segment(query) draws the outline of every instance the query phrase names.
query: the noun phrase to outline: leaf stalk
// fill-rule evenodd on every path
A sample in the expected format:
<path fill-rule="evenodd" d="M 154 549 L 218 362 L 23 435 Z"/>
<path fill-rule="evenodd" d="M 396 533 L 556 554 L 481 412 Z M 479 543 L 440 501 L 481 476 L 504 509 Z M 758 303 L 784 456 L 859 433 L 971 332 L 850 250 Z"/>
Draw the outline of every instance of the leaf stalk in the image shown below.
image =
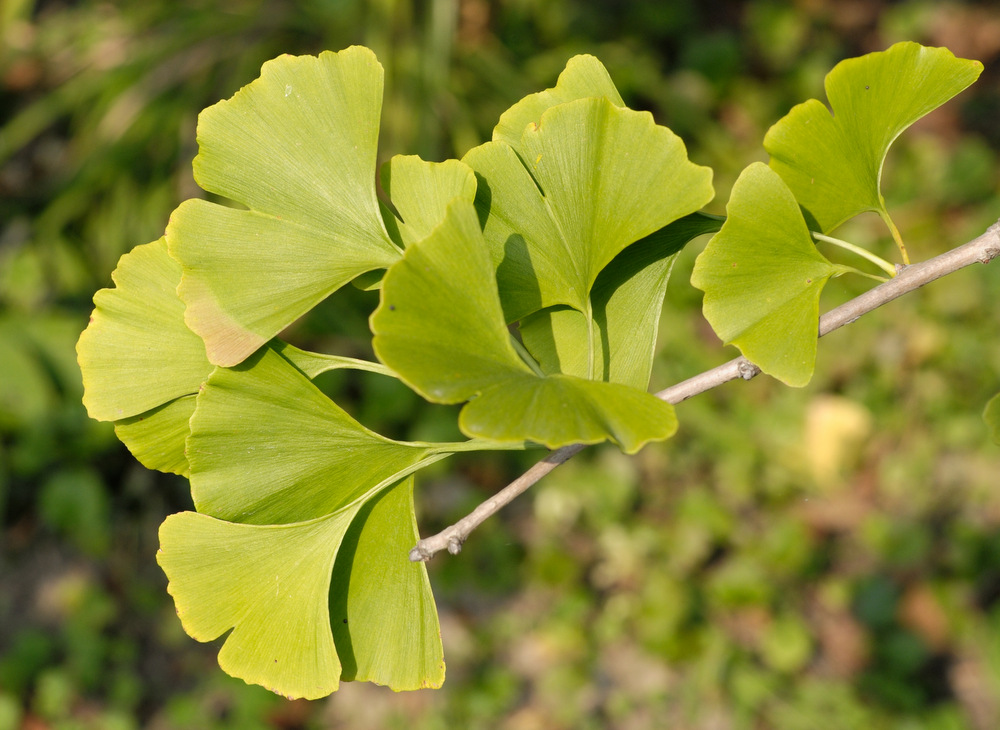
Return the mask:
<path fill-rule="evenodd" d="M 875 264 L 889 275 L 889 279 L 896 277 L 896 270 L 894 265 L 869 251 L 854 244 L 816 232 L 811 232 L 812 237 L 816 240 L 826 242 L 849 251 Z M 854 269 L 857 273 L 871 277 L 858 270 Z M 885 281 L 885 279 L 877 279 L 881 281 Z"/>

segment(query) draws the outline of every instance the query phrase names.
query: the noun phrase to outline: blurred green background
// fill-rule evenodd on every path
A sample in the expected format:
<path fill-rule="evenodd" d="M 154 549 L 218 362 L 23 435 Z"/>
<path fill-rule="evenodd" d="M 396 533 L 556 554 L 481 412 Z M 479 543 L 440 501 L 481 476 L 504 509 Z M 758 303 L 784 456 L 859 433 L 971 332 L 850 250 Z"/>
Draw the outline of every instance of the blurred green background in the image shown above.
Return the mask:
<path fill-rule="evenodd" d="M 191 507 L 185 480 L 144 470 L 118 443 L 110 426 L 87 420 L 73 345 L 121 253 L 159 237 L 174 206 L 199 193 L 191 174 L 197 112 L 254 79 L 263 61 L 282 53 L 314 53 L 361 43 L 374 49 L 388 72 L 381 150 L 443 160 L 486 140 L 500 112 L 525 94 L 552 85 L 569 56 L 585 51 L 601 58 L 630 106 L 647 110 L 686 140 L 693 161 L 714 167 L 720 214 L 739 170 L 763 155 L 762 134 L 794 104 L 822 93 L 822 77 L 839 60 L 908 39 L 945 47 L 988 66 L 977 85 L 906 133 L 890 155 L 882 187 L 915 261 L 979 235 L 1000 213 L 1000 9 L 995 3 L 851 0 L 634 2 L 549 0 L 184 0 L 41 2 L 2 0 L 0 18 L 0 729 L 259 728 L 567 728 L 992 730 L 1000 726 L 1000 446 L 990 443 L 979 413 L 1000 382 L 1000 264 L 966 270 L 880 310 L 820 342 L 818 373 L 809 387 L 794 391 L 766 378 L 733 383 L 679 406 L 680 435 L 628 459 L 610 448 L 591 448 L 475 533 L 459 557 L 441 555 L 429 564 L 441 615 L 449 679 L 441 690 L 396 695 L 382 687 L 348 684 L 326 701 L 289 701 L 225 676 L 214 662 L 218 645 L 200 645 L 183 635 L 155 560 L 157 526 L 167 514 Z M 699 315 L 700 297 L 686 282 L 702 239 L 681 254 L 668 296 L 653 384 L 659 389 L 730 358 Z M 416 497 L 424 535 L 452 522 L 531 463 L 530 456 L 477 455 L 448 462 L 423 478 Z M 447 430 L 453 412 L 427 406 L 406 389 L 381 378 L 339 374 L 322 384 L 367 425 L 395 436 L 426 437 Z M 321 308 L 295 328 L 299 344 L 343 354 L 365 354 L 368 295 L 354 291 Z M 892 257 L 892 245 L 875 216 L 850 223 L 842 236 Z M 824 296 L 827 308 L 860 292 L 865 284 L 838 280 Z"/>

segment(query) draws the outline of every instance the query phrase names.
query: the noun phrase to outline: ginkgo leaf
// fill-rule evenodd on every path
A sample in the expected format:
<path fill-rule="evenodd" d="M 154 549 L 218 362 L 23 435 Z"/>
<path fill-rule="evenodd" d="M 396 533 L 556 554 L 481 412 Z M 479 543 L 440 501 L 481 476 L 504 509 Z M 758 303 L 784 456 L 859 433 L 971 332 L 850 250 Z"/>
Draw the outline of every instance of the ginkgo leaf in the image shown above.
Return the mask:
<path fill-rule="evenodd" d="M 181 276 L 180 266 L 169 255 L 163 238 L 156 242 L 139 246 L 123 256 L 112 276 L 116 288 L 102 289 L 94 297 L 95 308 L 88 326 L 78 340 L 77 351 L 84 384 L 83 401 L 92 419 L 111 421 L 137 416 L 179 397 L 194 393 L 214 368 L 206 358 L 204 343 L 184 325 L 184 306 L 175 291 Z"/>
<path fill-rule="evenodd" d="M 587 312 L 590 290 L 600 272 L 622 249 L 685 215 L 694 212 L 712 199 L 711 170 L 689 162 L 683 142 L 667 128 L 656 125 L 650 114 L 618 107 L 606 98 L 586 98 L 551 107 L 543 113 L 539 124 L 525 128 L 517 151 L 504 141 L 493 141 L 471 150 L 463 159 L 480 177 L 476 203 L 485 222 L 484 233 L 497 277 L 505 321 L 512 322 L 545 307 L 563 304 Z"/>
<path fill-rule="evenodd" d="M 691 279 L 692 285 L 704 291 L 703 313 L 718 336 L 727 344 L 735 344 L 746 357 L 768 374 L 791 386 L 802 386 L 809 382 L 814 370 L 818 338 L 819 298 L 826 281 L 851 269 L 831 263 L 816 250 L 809 230 L 794 197 L 776 173 L 763 163 L 753 163 L 743 171 L 733 188 L 727 208 L 727 220 L 696 260 Z"/>
<path fill-rule="evenodd" d="M 408 551 L 419 539 L 414 514 L 412 477 L 365 503 L 343 540 L 333 572 L 330 612 L 335 645 L 342 664 L 342 681 L 370 681 L 398 691 L 440 687 L 444 680 L 445 667 L 437 612 L 424 562 L 409 561 Z"/>
<path fill-rule="evenodd" d="M 436 402 L 456 403 L 472 399 L 461 411 L 458 424 L 466 435 L 501 441 L 532 440 L 552 448 L 573 443 L 594 443 L 610 439 L 631 454 L 648 441 L 667 438 L 677 429 L 672 406 L 643 391 L 618 384 L 592 381 L 561 375 L 547 377 L 534 373 L 517 355 L 504 322 L 492 266 L 474 207 L 462 199 L 454 201 L 445 220 L 429 237 L 407 249 L 405 257 L 388 271 L 383 282 L 381 302 L 371 320 L 376 355 L 422 396 Z"/>
<path fill-rule="evenodd" d="M 317 699 L 338 690 L 340 681 L 364 680 L 384 684 L 397 691 L 440 686 L 444 677 L 444 661 L 437 615 L 424 564 L 409 562 L 406 549 L 417 539 L 410 478 L 328 515 L 308 521 L 279 525 L 253 525 L 228 522 L 192 511 L 173 515 L 161 525 L 158 561 L 169 581 L 168 587 L 185 631 L 198 641 L 212 641 L 232 629 L 219 652 L 219 664 L 227 673 L 291 698 Z"/>
<path fill-rule="evenodd" d="M 218 368 L 202 387 L 191 423 L 187 446 L 192 493 L 197 511 L 226 520 L 258 524 L 299 522 L 331 513 L 358 498 L 376 484 L 411 467 L 430 454 L 428 446 L 391 441 L 364 428 L 327 397 L 309 379 L 269 346 L 234 368 Z"/>
<path fill-rule="evenodd" d="M 556 105 L 584 98 L 607 98 L 614 106 L 625 107 L 618 91 L 602 63 L 592 55 L 579 55 L 571 58 L 559 76 L 555 87 L 526 96 L 503 113 L 493 131 L 492 140 L 505 142 L 513 148 L 518 150 L 526 126 L 531 123 L 539 123 L 542 115 L 546 110 Z"/>
<path fill-rule="evenodd" d="M 663 300 L 676 253 L 697 236 L 718 231 L 723 222 L 718 217 L 695 213 L 684 217 L 625 249 L 598 276 L 591 293 L 595 327 L 592 334 L 588 332 L 586 316 L 577 310 L 564 306 L 545 309 L 527 317 L 519 323 L 519 332 L 526 347 L 547 374 L 562 373 L 620 383 L 641 389 L 648 387 Z M 589 373 L 590 359 L 588 341 L 600 372 Z"/>
<path fill-rule="evenodd" d="M 190 468 L 185 452 L 185 445 L 189 432 L 189 421 L 195 409 L 195 394 L 190 394 L 173 400 L 139 415 L 124 419 L 115 422 L 115 433 L 139 462 L 149 469 L 189 476 Z"/>
<path fill-rule="evenodd" d="M 860 212 L 877 211 L 896 233 L 886 210 L 880 188 L 883 163 L 890 145 L 904 129 L 975 82 L 984 67 L 977 61 L 958 59 L 946 48 L 928 48 L 912 42 L 902 42 L 882 51 L 840 62 L 827 74 L 825 86 L 831 110 L 815 98 L 796 106 L 767 132 L 763 145 L 771 157 L 770 164 L 790 188 L 813 229 L 826 233 Z"/>
<path fill-rule="evenodd" d="M 1000 445 L 1000 394 L 996 394 L 988 403 L 984 411 L 983 416 L 990 430 L 994 442 Z"/>
<path fill-rule="evenodd" d="M 382 69 L 371 50 L 355 46 L 341 52 L 299 57 L 283 56 L 263 64 L 260 77 L 228 99 L 201 112 L 198 127 L 199 153 L 194 162 L 196 180 L 206 190 L 243 204 L 250 210 L 239 210 L 200 200 L 187 201 L 173 213 L 167 232 L 171 255 L 183 264 L 184 276 L 178 293 L 187 305 L 187 325 L 205 340 L 209 361 L 222 366 L 234 366 L 338 288 L 365 272 L 390 265 L 399 255 L 384 226 L 374 184 L 383 77 Z"/>
<path fill-rule="evenodd" d="M 283 525 L 255 525 L 227 522 L 199 513 L 185 512 L 169 516 L 160 527 L 157 561 L 168 577 L 168 589 L 186 633 L 201 642 L 211 641 L 232 629 L 218 655 L 219 666 L 229 674 L 288 697 L 314 699 L 328 695 L 338 689 L 341 669 L 332 635 L 329 610 L 331 575 L 339 546 L 362 503 L 356 502 L 332 514 L 309 521 Z"/>
<path fill-rule="evenodd" d="M 502 381 L 483 391 L 466 405 L 460 413 L 459 424 L 465 434 L 502 441 L 530 440 L 555 448 L 575 443 L 590 444 L 611 440 L 627 454 L 635 453 L 648 442 L 667 439 L 677 431 L 677 422 L 672 406 L 644 391 L 627 386 L 558 374 L 541 378 L 529 376 Z"/>
<path fill-rule="evenodd" d="M 184 305 L 175 292 L 181 277 L 181 266 L 168 255 L 165 239 L 139 246 L 123 256 L 111 277 L 117 286 L 97 292 L 91 321 L 78 340 L 77 352 L 84 383 L 84 402 L 92 418 L 115 421 L 116 434 L 142 464 L 149 468 L 188 476 L 189 469 L 184 449 L 189 430 L 188 422 L 195 408 L 194 395 L 215 368 L 206 358 L 203 341 L 184 325 Z M 310 378 L 334 368 L 355 368 L 390 374 L 382 364 L 308 352 L 276 340 L 273 345 Z"/>
<path fill-rule="evenodd" d="M 476 191 L 476 178 L 470 167 L 456 160 L 450 160 L 440 163 L 426 162 L 415 156 L 397 155 L 382 167 L 381 174 L 382 186 L 402 220 L 391 219 L 387 222 L 391 235 L 398 232 L 398 242 L 405 247 L 425 237 L 443 220 L 447 206 L 455 197 L 461 197 L 473 202 Z"/>

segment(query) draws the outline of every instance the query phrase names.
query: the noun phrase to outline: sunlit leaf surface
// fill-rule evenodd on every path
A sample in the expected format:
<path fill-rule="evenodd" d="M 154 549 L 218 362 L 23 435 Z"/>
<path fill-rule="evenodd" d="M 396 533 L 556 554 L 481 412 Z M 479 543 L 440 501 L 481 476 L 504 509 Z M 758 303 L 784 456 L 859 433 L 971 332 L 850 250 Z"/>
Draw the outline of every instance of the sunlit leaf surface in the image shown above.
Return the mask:
<path fill-rule="evenodd" d="M 374 185 L 383 73 L 371 50 L 354 46 L 342 52 L 300 57 L 282 56 L 263 65 L 260 77 L 229 99 L 206 109 L 198 119 L 199 153 L 194 163 L 196 179 L 205 190 L 228 198 L 250 209 L 240 210 L 201 200 L 186 201 L 172 216 L 167 231 L 171 254 L 182 263 L 185 274 L 178 292 L 187 305 L 187 324 L 205 340 L 210 361 L 227 367 L 238 363 L 331 293 L 364 272 L 390 265 L 400 254 L 385 229 Z"/>
<path fill-rule="evenodd" d="M 438 618 L 424 563 L 410 563 L 405 554 L 416 538 L 410 478 L 392 488 L 317 519 L 281 525 L 252 525 L 228 522 L 191 511 L 170 516 L 161 526 L 158 562 L 165 571 L 184 629 L 195 639 L 210 642 L 232 629 L 219 654 L 219 664 L 227 673 L 289 697 L 319 698 L 337 690 L 341 679 L 374 681 L 398 691 L 440 686 L 445 676 Z"/>
<path fill-rule="evenodd" d="M 850 270 L 831 263 L 817 251 L 795 199 L 777 174 L 763 163 L 754 163 L 742 172 L 734 187 L 727 208 L 728 216 L 719 233 L 714 236 L 696 261 L 690 283 L 705 292 L 703 314 L 725 344 L 735 344 L 746 357 L 767 373 L 789 385 L 802 386 L 809 381 L 814 370 L 818 337 L 819 297 L 827 279 Z"/>
<path fill-rule="evenodd" d="M 595 328 L 588 334 L 585 314 L 566 306 L 549 308 L 528 316 L 519 323 L 519 331 L 525 345 L 547 374 L 560 372 L 590 378 L 588 342 L 593 349 L 597 368 L 594 374 L 600 379 L 644 389 L 648 387 L 663 300 L 676 253 L 697 236 L 718 231 L 722 223 L 720 219 L 696 213 L 684 217 L 625 249 L 598 276 L 591 293 Z"/>
<path fill-rule="evenodd" d="M 570 58 L 558 79 L 555 87 L 526 96 L 503 113 L 493 131 L 493 140 L 505 142 L 514 149 L 519 149 L 523 133 L 529 123 L 539 124 L 543 112 L 554 106 L 579 99 L 590 98 L 607 98 L 614 106 L 625 107 L 618 91 L 602 63 L 592 55 L 579 55 Z"/>
<path fill-rule="evenodd" d="M 186 441 L 189 434 L 189 421 L 195 409 L 195 394 L 186 395 L 139 415 L 120 420 L 115 422 L 115 432 L 119 439 L 127 446 L 134 457 L 148 468 L 189 477 L 190 469 L 185 450 Z"/>
<path fill-rule="evenodd" d="M 895 43 L 888 50 L 842 61 L 827 74 L 825 86 L 831 109 L 815 98 L 798 105 L 768 131 L 763 144 L 771 157 L 770 166 L 782 177 L 802 207 L 811 228 L 826 233 L 860 212 L 875 211 L 888 218 L 880 188 L 883 161 L 892 142 L 907 127 L 972 84 L 983 70 L 981 62 L 956 58 L 948 49 L 924 47 L 912 42 Z"/>
<path fill-rule="evenodd" d="M 329 514 L 359 497 L 375 485 L 422 460 L 428 453 L 426 447 L 390 441 L 364 428 L 312 384 L 308 378 L 268 346 L 234 369 L 218 368 L 200 391 L 187 445 L 193 499 L 198 511 L 223 519 L 258 524 L 299 522 Z"/>
<path fill-rule="evenodd" d="M 77 350 L 84 383 L 84 403 L 93 419 L 113 421 L 141 414 L 179 397 L 193 393 L 214 368 L 206 358 L 204 343 L 184 325 L 184 306 L 175 291 L 182 273 L 180 267 L 168 254 L 165 240 L 136 247 L 122 258 L 112 277 L 116 287 L 100 290 L 94 297 L 95 307 L 90 323 L 79 339 Z"/>
<path fill-rule="evenodd" d="M 227 673 L 289 697 L 319 698 L 338 689 L 341 668 L 330 627 L 329 602 L 331 571 L 341 542 L 361 504 L 356 503 L 340 511 L 312 521 L 276 526 L 232 523 L 189 511 L 172 515 L 161 525 L 158 561 L 169 579 L 168 592 L 173 596 L 179 617 L 187 633 L 199 641 L 211 641 L 232 629 L 219 654 L 219 664 Z"/>
<path fill-rule="evenodd" d="M 424 562 L 410 562 L 408 552 L 419 539 L 414 514 L 412 479 L 408 479 L 366 503 L 355 519 L 341 546 L 334 569 L 331 599 L 331 620 L 335 644 L 342 664 L 342 679 L 368 681 L 389 686 L 398 691 L 442 686 L 445 668 L 437 613 Z"/>
<path fill-rule="evenodd" d="M 599 274 L 625 247 L 703 206 L 712 199 L 711 170 L 689 162 L 683 142 L 666 128 L 655 125 L 651 115 L 617 107 L 605 98 L 581 99 L 551 107 L 543 113 L 539 124 L 525 128 L 517 150 L 504 141 L 493 141 L 471 150 L 463 159 L 481 176 L 476 204 L 485 220 L 484 233 L 496 273 L 505 318 L 509 323 L 548 306 L 568 305 L 582 312 L 588 311 L 590 290 Z"/>
<path fill-rule="evenodd" d="M 386 222 L 390 227 L 390 234 L 398 232 L 398 242 L 406 246 L 425 237 L 443 220 L 448 204 L 458 196 L 470 201 L 474 200 L 476 191 L 476 178 L 470 167 L 454 159 L 439 163 L 426 162 L 415 156 L 397 155 L 382 167 L 381 174 L 382 187 L 402 220 L 392 217 Z"/>
<path fill-rule="evenodd" d="M 618 384 L 586 380 L 567 375 L 539 376 L 519 358 L 505 325 L 488 253 L 472 206 L 464 201 L 454 202 L 443 225 L 422 242 L 409 248 L 404 258 L 387 272 L 382 289 L 382 300 L 371 320 L 376 354 L 406 382 L 431 401 L 456 403 L 472 399 L 460 414 L 459 425 L 467 435 L 502 441 L 534 440 L 552 448 L 568 444 L 613 440 L 631 454 L 648 441 L 668 438 L 677 427 L 672 407 L 643 391 Z"/>

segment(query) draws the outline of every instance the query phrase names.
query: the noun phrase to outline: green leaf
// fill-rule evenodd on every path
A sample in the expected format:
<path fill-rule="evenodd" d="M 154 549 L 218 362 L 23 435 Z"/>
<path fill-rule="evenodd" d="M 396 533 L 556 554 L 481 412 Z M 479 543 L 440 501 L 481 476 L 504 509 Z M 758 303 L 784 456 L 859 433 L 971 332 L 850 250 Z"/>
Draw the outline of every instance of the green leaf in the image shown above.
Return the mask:
<path fill-rule="evenodd" d="M 161 526 L 158 561 L 169 579 L 168 587 L 185 630 L 198 641 L 212 641 L 232 629 L 219 654 L 219 664 L 227 673 L 291 698 L 317 699 L 338 690 L 339 681 L 365 680 L 387 685 L 396 691 L 440 686 L 445 675 L 439 625 L 424 563 L 410 563 L 406 551 L 416 540 L 411 477 L 388 490 L 362 498 L 325 517 L 285 525 L 252 525 L 228 522 L 191 511 L 170 516 Z"/>
<path fill-rule="evenodd" d="M 371 319 L 375 353 L 409 385 L 430 401 L 456 403 L 472 399 L 462 410 L 458 423 L 465 434 L 503 442 L 531 440 L 552 448 L 573 443 L 593 443 L 610 439 L 631 454 L 648 441 L 667 438 L 677 429 L 672 407 L 643 391 L 612 383 L 596 382 L 563 375 L 539 377 L 518 357 L 505 324 L 491 264 L 474 207 L 459 199 L 450 206 L 445 221 L 432 235 L 407 249 L 405 257 L 388 271 L 383 282 L 381 303 Z"/>
<path fill-rule="evenodd" d="M 817 251 L 796 200 L 778 175 L 763 163 L 753 163 L 743 171 L 733 188 L 727 211 L 728 216 L 719 233 L 714 236 L 696 261 L 691 280 L 692 285 L 704 291 L 703 313 L 717 334 L 727 344 L 735 344 L 746 357 L 768 374 L 791 386 L 802 386 L 809 382 L 814 370 L 818 336 L 819 298 L 827 279 L 851 270 L 831 263 Z"/>
<path fill-rule="evenodd" d="M 383 77 L 381 67 L 370 50 L 356 46 L 341 52 L 299 57 L 283 56 L 264 64 L 259 78 L 226 100 L 206 109 L 198 119 L 199 153 L 194 163 L 196 180 L 204 189 L 245 205 L 250 210 L 238 210 L 199 200 L 186 201 L 172 216 L 167 232 L 171 255 L 181 262 L 185 273 L 178 292 L 187 305 L 187 324 L 205 340 L 209 361 L 222 366 L 236 365 L 325 297 L 362 273 L 390 265 L 399 255 L 384 226 L 374 184 Z"/>
<path fill-rule="evenodd" d="M 136 247 L 122 257 L 112 277 L 117 287 L 100 291 L 94 296 L 95 308 L 88 326 L 78 340 L 77 351 L 84 384 L 84 402 L 92 418 L 114 421 L 117 436 L 146 468 L 188 476 L 189 467 L 185 452 L 188 424 L 195 407 L 195 394 L 215 368 L 206 358 L 203 341 L 184 325 L 184 303 L 177 297 L 176 288 L 181 278 L 181 266 L 169 256 L 164 238 L 156 242 Z M 307 352 L 276 339 L 273 346 L 310 377 L 335 368 L 353 368 L 388 374 L 383 365 L 349 358 Z"/>
<path fill-rule="evenodd" d="M 530 376 L 501 381 L 468 403 L 460 414 L 459 425 L 465 434 L 501 441 L 531 440 L 553 449 L 574 443 L 593 444 L 609 440 L 619 445 L 625 453 L 634 454 L 648 442 L 667 439 L 676 432 L 677 422 L 672 406 L 644 391 L 618 384 L 581 379 L 566 375 L 552 375 L 544 378 Z"/>
<path fill-rule="evenodd" d="M 984 411 L 983 416 L 990 430 L 994 442 L 1000 445 L 1000 394 L 996 394 L 988 403 Z"/>
<path fill-rule="evenodd" d="M 197 510 L 221 519 L 256 524 L 296 523 L 328 514 L 355 500 L 378 483 L 400 473 L 431 454 L 427 446 L 390 441 L 368 430 L 344 412 L 284 358 L 268 346 L 235 368 L 217 368 L 199 393 L 187 446 L 192 493 Z"/>
<path fill-rule="evenodd" d="M 620 108 L 603 98 L 589 98 L 553 106 L 543 113 L 539 124 L 525 128 L 517 150 L 503 141 L 494 141 L 473 149 L 463 159 L 480 176 L 476 205 L 485 221 L 484 233 L 496 273 L 506 322 L 512 322 L 545 307 L 564 305 L 588 312 L 590 291 L 601 270 L 626 247 L 712 200 L 711 170 L 688 162 L 683 142 L 666 128 L 655 125 L 650 114 Z"/>
<path fill-rule="evenodd" d="M 476 178 L 470 167 L 454 159 L 439 163 L 425 162 L 418 157 L 397 155 L 382 167 L 382 186 L 402 220 L 398 221 L 395 217 L 387 221 L 391 234 L 402 245 L 406 246 L 427 236 L 443 219 L 448 205 L 454 198 L 461 197 L 473 202 L 476 191 Z"/>
<path fill-rule="evenodd" d="M 614 106 L 625 107 L 618 91 L 602 63 L 595 57 L 588 55 L 578 55 L 568 61 L 565 68 L 558 78 L 556 86 L 527 96 L 503 113 L 493 131 L 493 140 L 505 142 L 514 149 L 518 149 L 526 126 L 531 123 L 538 124 L 546 110 L 556 105 L 584 98 L 607 98 Z"/>
<path fill-rule="evenodd" d="M 341 669 L 330 626 L 329 601 L 331 574 L 340 544 L 360 506 L 360 501 L 330 515 L 309 521 L 284 525 L 252 525 L 227 522 L 202 514 L 186 512 L 169 516 L 160 527 L 158 561 L 168 578 L 168 591 L 174 598 L 178 614 L 187 634 L 200 641 L 212 641 L 232 628 L 218 656 L 219 664 L 229 674 L 288 697 L 314 699 L 328 695 L 338 688 Z"/>
<path fill-rule="evenodd" d="M 138 461 L 148 468 L 189 477 L 190 468 L 185 452 L 186 440 L 189 434 L 189 421 L 195 409 L 196 397 L 192 394 L 178 398 L 142 414 L 115 421 L 115 433 Z"/>
<path fill-rule="evenodd" d="M 883 162 L 893 140 L 910 125 L 972 84 L 984 68 L 980 62 L 956 58 L 948 49 L 924 47 L 910 41 L 893 45 L 888 50 L 842 61 L 826 76 L 825 88 L 833 112 L 815 98 L 795 107 L 769 130 L 763 144 L 771 157 L 770 166 L 782 177 L 802 207 L 811 228 L 826 233 L 863 211 L 877 211 L 891 225 L 880 189 Z"/>
<path fill-rule="evenodd" d="M 445 670 L 437 612 L 424 563 L 409 561 L 408 550 L 420 539 L 414 517 L 413 479 L 407 479 L 365 503 L 344 539 L 333 572 L 330 612 L 334 639 L 342 665 L 342 681 L 364 680 L 388 686 L 398 691 L 442 686 Z"/>
<path fill-rule="evenodd" d="M 721 218 L 694 213 L 678 220 L 625 249 L 598 276 L 591 293 L 595 327 L 591 341 L 596 361 L 601 364 L 600 379 L 643 389 L 648 387 L 663 300 L 676 253 L 697 236 L 718 231 L 721 225 Z M 588 378 L 589 336 L 585 314 L 565 306 L 542 310 L 521 320 L 519 330 L 524 344 L 546 374 L 560 372 Z"/>
<path fill-rule="evenodd" d="M 98 291 L 94 298 L 95 308 L 88 326 L 78 341 L 77 352 L 84 383 L 83 401 L 91 417 L 99 420 L 114 421 L 139 415 L 182 396 L 194 393 L 214 368 L 206 359 L 204 343 L 184 325 L 184 306 L 175 291 L 181 276 L 181 268 L 169 255 L 163 238 L 156 242 L 136 247 L 122 258 L 112 277 L 117 287 Z"/>

